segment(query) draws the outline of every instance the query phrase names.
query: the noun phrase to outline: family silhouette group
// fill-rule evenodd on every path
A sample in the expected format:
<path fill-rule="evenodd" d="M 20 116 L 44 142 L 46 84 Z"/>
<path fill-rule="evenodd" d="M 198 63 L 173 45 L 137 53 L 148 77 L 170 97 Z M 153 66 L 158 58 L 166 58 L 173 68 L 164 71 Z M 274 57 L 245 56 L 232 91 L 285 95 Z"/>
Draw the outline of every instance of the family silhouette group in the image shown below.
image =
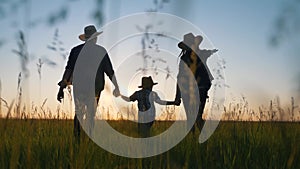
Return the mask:
<path fill-rule="evenodd" d="M 115 88 L 113 92 L 114 97 L 119 97 L 128 102 L 137 102 L 138 114 L 138 132 L 141 137 L 150 137 L 150 130 L 155 120 L 155 103 L 162 105 L 174 105 L 179 106 L 182 101 L 186 114 L 186 118 L 188 122 L 193 120 L 192 113 L 197 113 L 196 118 L 196 125 L 192 124 L 191 131 L 195 134 L 195 125 L 201 131 L 205 120 L 202 117 L 206 102 L 209 97 L 208 92 L 212 84 L 213 77 L 206 63 L 209 57 L 218 51 L 217 49 L 208 50 L 206 49 L 200 49 L 199 46 L 204 38 L 200 35 L 195 36 L 191 33 L 184 34 L 182 41 L 177 44 L 181 51 L 179 55 L 180 60 L 178 68 L 177 85 L 175 83 L 176 90 L 174 101 L 169 101 L 163 100 L 159 97 L 158 93 L 153 90 L 153 87 L 158 84 L 151 76 L 145 76 L 141 78 L 141 85 L 136 87 L 141 88 L 128 97 L 120 93 L 118 82 L 109 56 L 105 48 L 97 44 L 97 36 L 104 32 L 100 31 L 98 33 L 94 25 L 89 25 L 84 28 L 84 34 L 79 35 L 79 39 L 84 42 L 84 43 L 72 48 L 68 58 L 67 64 L 64 71 L 62 79 L 58 84 L 59 86 L 59 90 L 57 94 L 57 99 L 60 103 L 64 97 L 64 89 L 69 85 L 73 85 L 73 74 L 77 59 L 84 46 L 87 41 L 91 41 L 93 45 L 98 48 L 101 53 L 94 53 L 95 56 L 102 55 L 103 57 L 98 67 L 95 80 L 95 101 L 98 105 L 101 93 L 104 89 L 105 81 L 105 74 L 109 77 Z M 83 118 L 82 110 L 75 103 L 74 132 L 75 139 L 79 139 L 81 130 L 80 122 Z M 91 124 L 90 130 L 87 132 L 93 132 L 95 112 L 86 112 L 86 118 Z M 190 106 L 194 104 L 198 101 L 196 112 L 192 112 L 188 111 Z"/>

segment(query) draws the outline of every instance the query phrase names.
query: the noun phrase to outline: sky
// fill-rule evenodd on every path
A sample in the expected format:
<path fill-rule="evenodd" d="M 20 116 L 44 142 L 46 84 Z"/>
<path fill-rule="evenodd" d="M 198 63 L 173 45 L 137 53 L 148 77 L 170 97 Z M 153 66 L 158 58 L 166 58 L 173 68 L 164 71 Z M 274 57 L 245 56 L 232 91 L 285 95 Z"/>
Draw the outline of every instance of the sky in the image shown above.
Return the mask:
<path fill-rule="evenodd" d="M 290 104 L 290 97 L 297 97 L 297 76 L 300 72 L 298 68 L 295 49 L 298 44 L 289 39 L 280 47 L 276 48 L 270 45 L 269 40 L 274 28 L 275 20 L 279 15 L 285 2 L 281 0 L 269 1 L 265 0 L 261 1 L 256 0 L 242 2 L 237 0 L 223 1 L 207 1 L 189 0 L 182 2 L 171 0 L 157 11 L 182 18 L 199 28 L 204 34 L 206 38 L 203 47 L 218 48 L 217 57 L 225 61 L 225 80 L 227 85 L 226 92 L 226 103 L 234 101 L 238 98 L 245 97 L 253 108 L 263 105 L 268 105 L 270 100 L 278 96 L 281 100 L 283 105 Z M 91 11 L 97 8 L 96 1 L 85 1 L 81 0 L 65 1 L 28 0 L 28 4 L 13 12 L 7 12 L 6 16 L 0 19 L 1 27 L 0 39 L 5 42 L 0 48 L 0 77 L 2 84 L 2 90 L 1 97 L 9 101 L 15 99 L 17 95 L 17 78 L 20 71 L 20 59 L 11 50 L 17 48 L 17 31 L 24 30 L 30 56 L 30 75 L 28 92 L 30 96 L 30 101 L 39 104 L 47 97 L 47 104 L 55 110 L 58 104 L 56 100 L 56 93 L 58 89 L 57 82 L 61 79 L 66 61 L 58 53 L 48 49 L 47 45 L 51 44 L 55 30 L 59 29 L 59 39 L 63 42 L 62 46 L 68 52 L 72 47 L 81 43 L 77 36 L 83 32 L 84 26 L 96 23 L 91 16 Z M 104 18 L 102 25 L 96 27 L 101 30 L 118 18 L 147 11 L 156 7 L 152 0 L 142 1 L 137 0 L 123 1 L 111 1 L 105 0 L 102 7 Z M 25 26 L 28 21 L 42 20 L 65 5 L 69 12 L 65 20 L 54 25 L 50 25 L 44 22 L 32 28 Z M 42 69 L 42 80 L 39 82 L 36 64 L 39 57 L 48 58 L 56 62 L 57 66 L 53 67 L 45 65 Z M 120 74 L 122 69 L 129 70 L 121 66 L 122 56 L 116 55 L 112 49 L 110 54 L 115 67 L 120 66 Z M 172 92 L 175 88 L 162 85 L 156 90 L 170 90 L 167 95 L 161 92 L 165 99 L 172 99 Z M 126 54 L 134 53 L 135 48 L 130 47 L 130 39 L 122 45 L 129 45 L 122 49 Z M 134 79 L 127 95 L 138 88 L 133 87 L 140 83 L 138 79 Z M 172 63 L 172 75 L 176 78 L 176 62 Z M 169 56 L 174 59 L 180 51 L 176 48 Z M 3 1 L 5 11 L 10 11 L 8 1 Z M 172 78 L 166 83 L 171 84 L 176 82 Z M 131 61 L 127 61 L 132 67 L 137 66 Z M 103 101 L 103 104 L 109 104 L 109 101 Z M 20 1 L 9 1 L 18 3 Z M 126 77 L 120 82 L 125 81 Z M 112 96 L 104 96 L 109 98 Z"/>

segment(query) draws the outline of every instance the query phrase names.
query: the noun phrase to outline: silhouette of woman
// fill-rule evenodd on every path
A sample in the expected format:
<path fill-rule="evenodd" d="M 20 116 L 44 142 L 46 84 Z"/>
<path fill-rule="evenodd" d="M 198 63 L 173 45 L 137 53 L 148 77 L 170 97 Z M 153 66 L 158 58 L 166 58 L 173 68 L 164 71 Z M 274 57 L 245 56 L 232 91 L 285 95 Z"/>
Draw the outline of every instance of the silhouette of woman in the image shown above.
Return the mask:
<path fill-rule="evenodd" d="M 203 39 L 203 37 L 199 35 L 195 37 L 192 33 L 184 34 L 184 39 L 182 42 L 178 43 L 178 47 L 182 49 L 182 51 L 179 57 L 181 58 L 179 65 L 179 71 L 177 77 L 177 86 L 175 99 L 175 103 L 180 103 L 182 94 L 189 97 L 183 97 L 183 104 L 186 111 L 186 116 L 188 121 L 192 120 L 191 114 L 188 112 L 190 104 L 195 100 L 193 92 L 195 90 L 190 87 L 191 85 L 181 85 L 188 82 L 190 84 L 194 81 L 198 82 L 197 83 L 200 103 L 199 104 L 198 115 L 197 113 L 196 124 L 201 132 L 204 122 L 202 116 L 208 96 L 208 92 L 210 88 L 212 83 L 213 77 L 206 64 L 207 59 L 213 54 L 218 51 L 217 49 L 209 50 L 203 50 L 199 48 L 199 46 Z M 189 77 L 186 72 L 187 72 L 186 67 L 188 67 L 189 71 L 192 73 L 193 77 Z M 192 129 L 193 134 L 195 132 L 195 128 L 193 124 Z M 179 86 L 186 86 L 180 90 Z"/>

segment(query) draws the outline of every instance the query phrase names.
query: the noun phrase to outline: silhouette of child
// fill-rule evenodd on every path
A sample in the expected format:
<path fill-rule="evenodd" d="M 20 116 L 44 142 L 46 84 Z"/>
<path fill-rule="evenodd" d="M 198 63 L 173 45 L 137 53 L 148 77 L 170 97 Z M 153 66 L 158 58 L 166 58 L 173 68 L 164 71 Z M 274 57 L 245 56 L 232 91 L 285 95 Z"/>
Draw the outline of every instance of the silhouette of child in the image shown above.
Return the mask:
<path fill-rule="evenodd" d="M 125 96 L 121 94 L 121 98 L 126 101 L 128 102 L 133 101 L 137 101 L 138 111 L 138 130 L 139 134 L 143 137 L 149 137 L 150 135 L 150 129 L 155 119 L 155 109 L 154 102 L 155 102 L 161 105 L 177 105 L 177 107 L 180 103 L 175 104 L 175 102 L 173 101 L 167 101 L 161 100 L 157 93 L 153 91 L 152 90 L 153 86 L 157 84 L 158 83 L 154 83 L 151 76 L 147 77 L 142 77 L 142 85 L 138 87 L 142 89 L 135 92 L 129 97 Z"/>

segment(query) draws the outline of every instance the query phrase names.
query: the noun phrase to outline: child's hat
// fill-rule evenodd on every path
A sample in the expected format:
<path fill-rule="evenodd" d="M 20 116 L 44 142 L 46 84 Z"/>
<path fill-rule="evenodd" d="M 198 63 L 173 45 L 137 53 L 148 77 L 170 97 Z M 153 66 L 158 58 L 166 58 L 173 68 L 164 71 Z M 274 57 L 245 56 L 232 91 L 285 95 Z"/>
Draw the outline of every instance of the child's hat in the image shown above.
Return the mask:
<path fill-rule="evenodd" d="M 157 84 L 159 83 L 154 83 L 151 76 L 147 77 L 142 77 L 142 85 L 137 87 L 142 88 L 152 87 L 152 86 Z"/>

